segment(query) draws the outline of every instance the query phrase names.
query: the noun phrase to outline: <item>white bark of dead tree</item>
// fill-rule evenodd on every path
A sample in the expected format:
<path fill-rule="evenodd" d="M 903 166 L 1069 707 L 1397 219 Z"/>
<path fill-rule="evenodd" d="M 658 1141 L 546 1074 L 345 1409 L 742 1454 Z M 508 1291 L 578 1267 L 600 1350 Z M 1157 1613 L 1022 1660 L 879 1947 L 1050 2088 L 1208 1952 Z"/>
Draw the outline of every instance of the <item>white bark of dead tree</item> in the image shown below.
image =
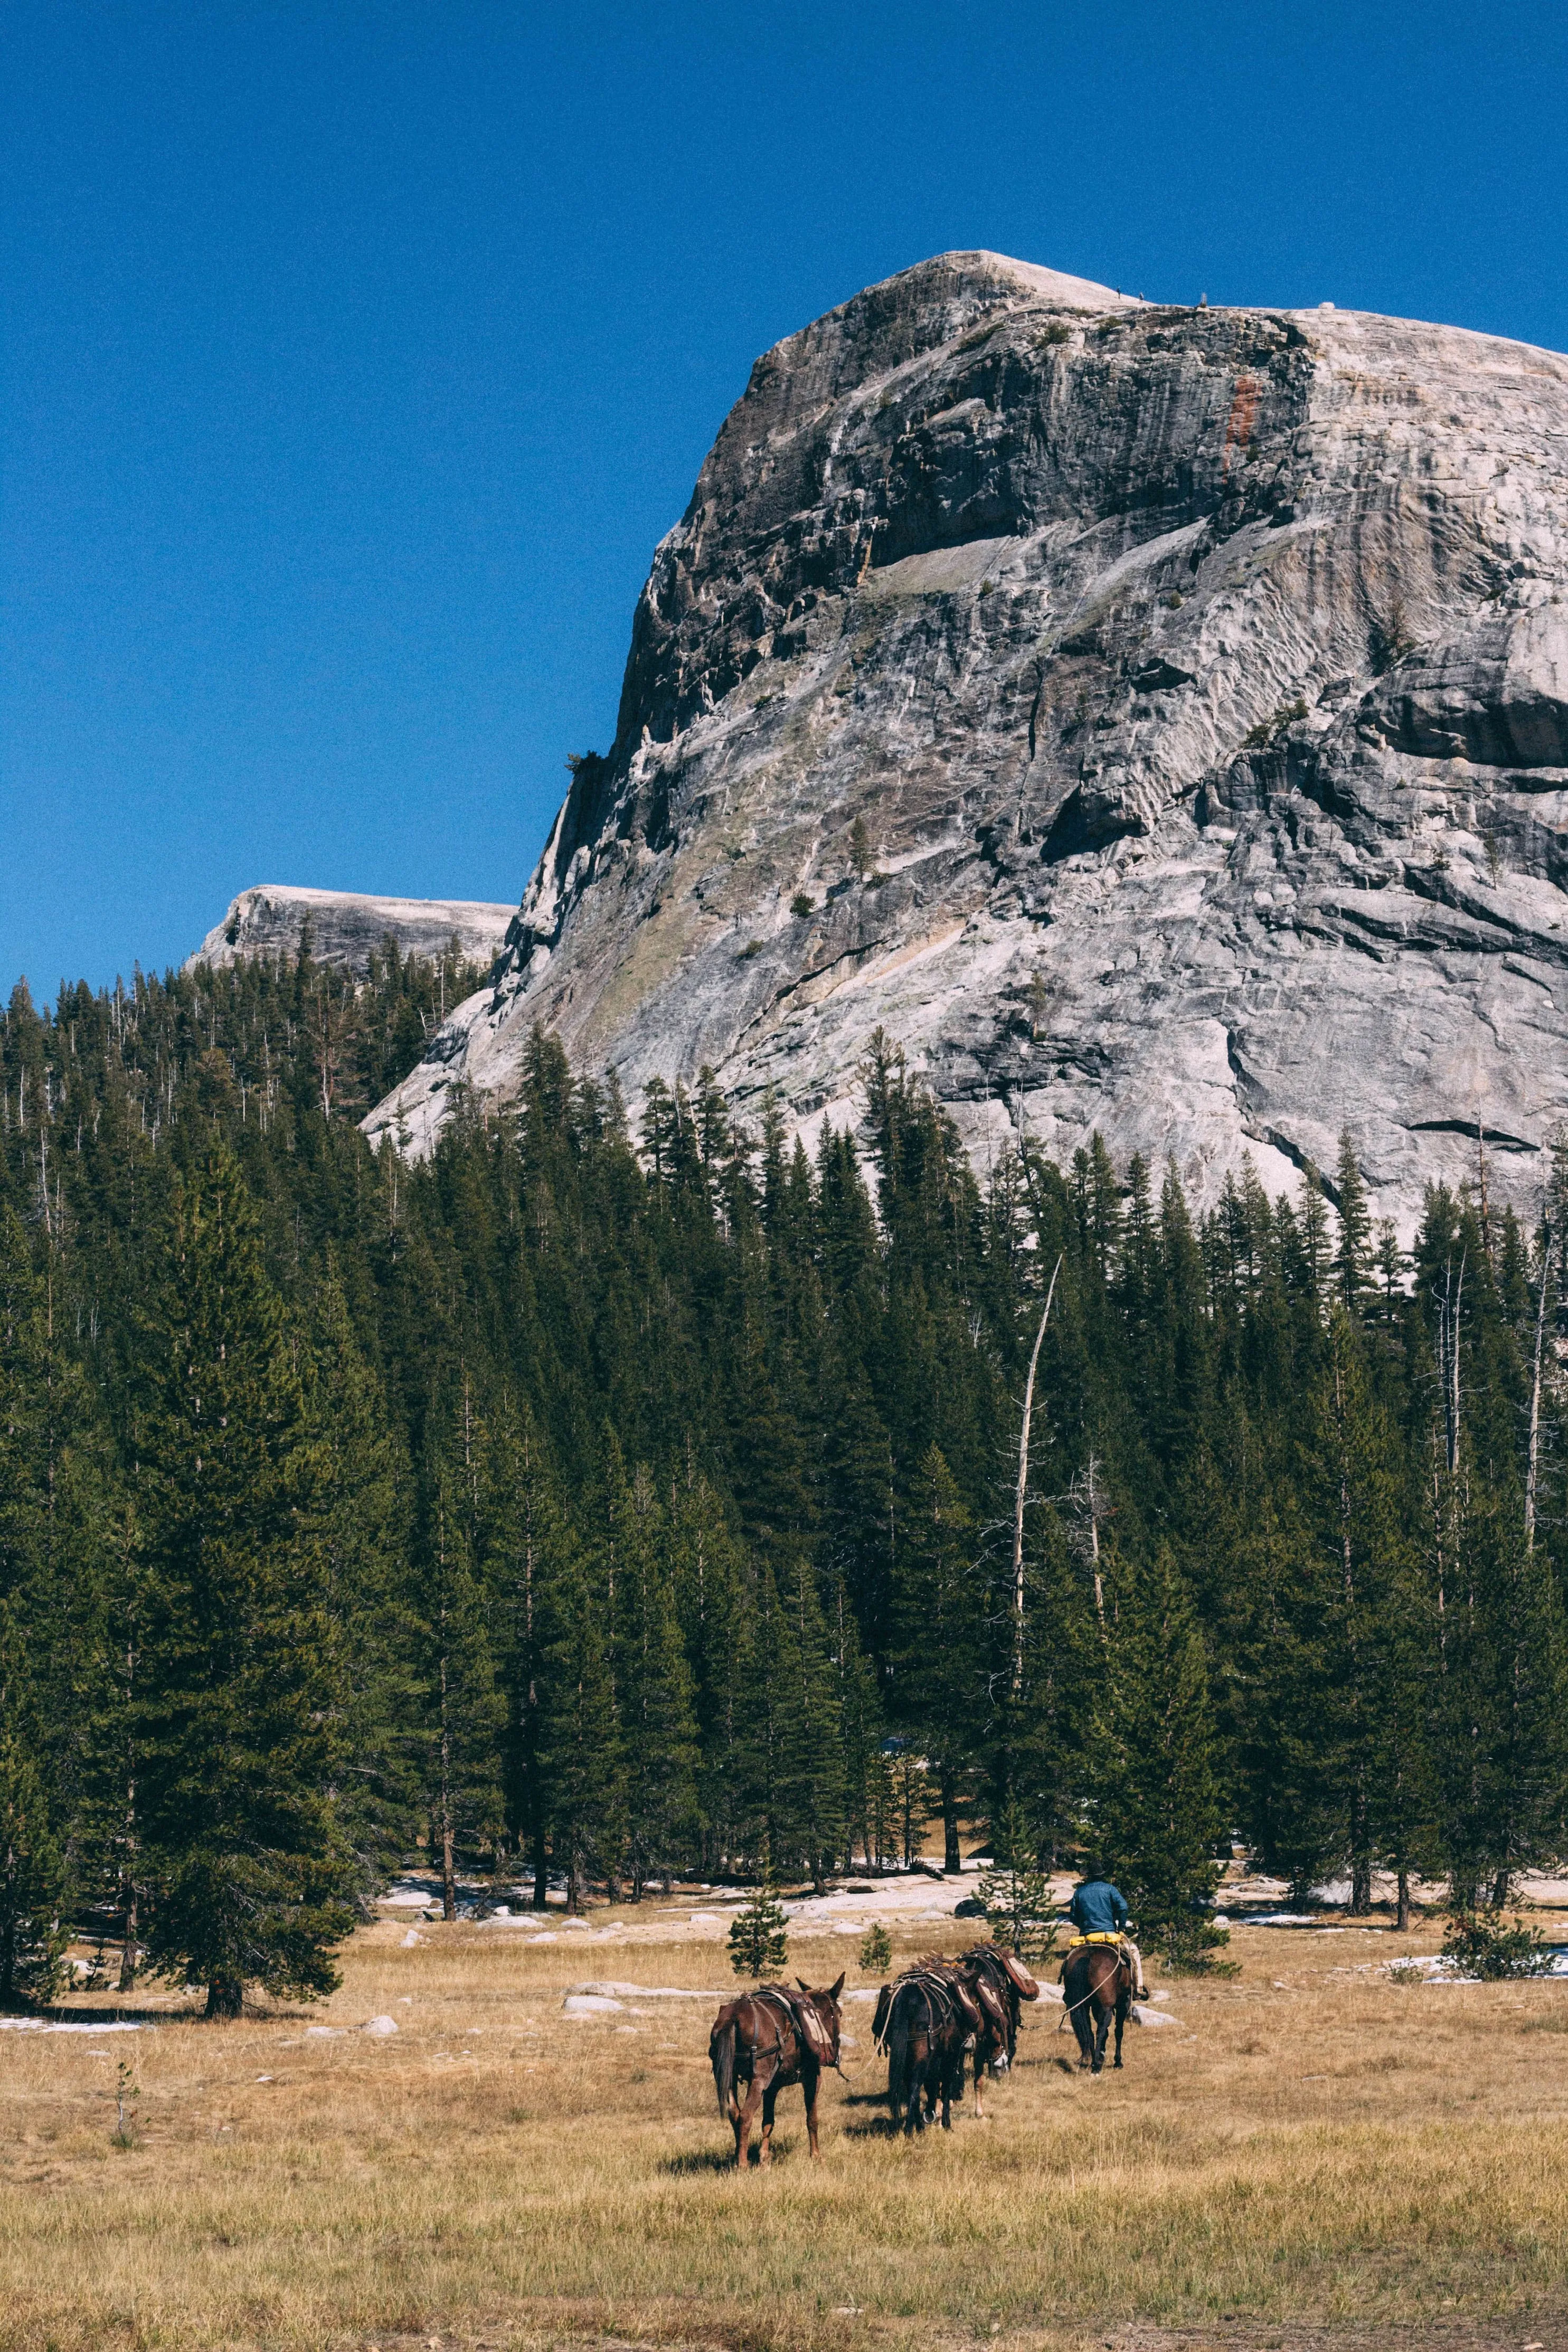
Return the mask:
<path fill-rule="evenodd" d="M 1030 1431 L 1037 1368 L 1065 1252 L 1059 1255 L 1052 1275 L 1029 1362 L 1023 1408 L 1014 1532 L 1013 1579 L 1014 1647 L 1012 1688 L 1015 1700 L 1021 1696 L 1023 1682 L 1025 1621 L 1024 1528 L 1027 1485 Z"/>

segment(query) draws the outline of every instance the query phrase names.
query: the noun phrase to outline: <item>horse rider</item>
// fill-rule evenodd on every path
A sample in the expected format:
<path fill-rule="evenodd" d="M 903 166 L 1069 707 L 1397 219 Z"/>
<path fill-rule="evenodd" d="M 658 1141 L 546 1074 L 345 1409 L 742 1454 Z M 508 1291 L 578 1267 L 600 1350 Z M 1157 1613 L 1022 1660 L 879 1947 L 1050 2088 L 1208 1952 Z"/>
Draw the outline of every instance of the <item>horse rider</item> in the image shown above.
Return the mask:
<path fill-rule="evenodd" d="M 1092 1859 L 1085 1863 L 1083 1878 L 1076 1888 L 1068 1907 L 1068 1917 L 1076 1932 L 1068 1949 L 1097 1943 L 1115 1944 L 1130 1965 L 1135 1998 L 1147 1999 L 1140 1948 L 1128 1934 L 1129 1908 L 1118 1887 L 1107 1878 L 1100 1862 Z"/>

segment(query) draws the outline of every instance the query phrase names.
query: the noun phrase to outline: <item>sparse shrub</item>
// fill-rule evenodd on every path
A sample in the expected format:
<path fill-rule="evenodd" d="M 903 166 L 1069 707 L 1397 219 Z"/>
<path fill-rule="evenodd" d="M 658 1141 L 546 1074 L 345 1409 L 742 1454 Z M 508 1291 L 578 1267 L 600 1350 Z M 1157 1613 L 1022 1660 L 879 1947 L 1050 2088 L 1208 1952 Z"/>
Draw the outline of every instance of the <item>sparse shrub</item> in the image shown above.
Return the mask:
<path fill-rule="evenodd" d="M 762 952 L 763 942 L 758 939 L 752 939 L 738 952 L 737 961 L 751 961 Z"/>
<path fill-rule="evenodd" d="M 1551 1966 L 1551 1956 L 1545 1948 L 1540 1929 L 1520 1919 L 1510 1921 L 1461 1910 L 1451 1918 L 1444 1938 L 1443 1954 L 1463 1975 L 1489 1981 L 1535 1977 L 1545 1973 Z"/>
<path fill-rule="evenodd" d="M 1308 707 L 1304 699 L 1298 698 L 1289 703 L 1278 709 L 1269 718 L 1258 723 L 1242 739 L 1242 749 L 1247 750 L 1264 748 L 1270 744 L 1293 723 L 1308 716 Z"/>
<path fill-rule="evenodd" d="M 868 1929 L 858 1948 L 858 1965 L 864 1973 L 879 1977 L 885 1976 L 890 1968 L 892 1959 L 892 1948 L 890 1938 L 885 1927 L 878 1921 Z"/>
<path fill-rule="evenodd" d="M 136 2145 L 133 2104 L 142 2095 L 131 2068 L 123 2060 L 118 2063 L 116 2086 L 113 2095 L 116 2105 L 116 2126 L 110 2137 L 112 2145 L 122 2149 L 131 2149 Z"/>
<path fill-rule="evenodd" d="M 1426 1980 L 1426 1971 L 1418 1961 L 1407 1958 L 1390 1963 L 1387 1971 L 1390 1982 L 1405 1988 L 1423 1985 Z"/>
<path fill-rule="evenodd" d="M 795 893 L 791 901 L 791 912 L 796 919 L 805 919 L 816 911 L 816 902 L 808 893 L 802 891 Z"/>

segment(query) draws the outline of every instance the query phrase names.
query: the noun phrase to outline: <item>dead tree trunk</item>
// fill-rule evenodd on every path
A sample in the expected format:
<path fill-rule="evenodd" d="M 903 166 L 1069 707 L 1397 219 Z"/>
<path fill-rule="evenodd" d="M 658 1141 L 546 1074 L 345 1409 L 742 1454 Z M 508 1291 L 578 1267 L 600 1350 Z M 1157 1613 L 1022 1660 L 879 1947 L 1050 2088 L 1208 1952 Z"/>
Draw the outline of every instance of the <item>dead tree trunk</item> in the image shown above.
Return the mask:
<path fill-rule="evenodd" d="M 1030 1359 L 1023 1408 L 1016 1506 L 1013 1558 L 1013 1655 L 1012 1691 L 1015 1701 L 1022 1696 L 1025 1646 L 1024 1528 L 1028 1474 L 1030 1430 L 1037 1368 L 1064 1255 L 1060 1254 L 1054 1269 Z"/>

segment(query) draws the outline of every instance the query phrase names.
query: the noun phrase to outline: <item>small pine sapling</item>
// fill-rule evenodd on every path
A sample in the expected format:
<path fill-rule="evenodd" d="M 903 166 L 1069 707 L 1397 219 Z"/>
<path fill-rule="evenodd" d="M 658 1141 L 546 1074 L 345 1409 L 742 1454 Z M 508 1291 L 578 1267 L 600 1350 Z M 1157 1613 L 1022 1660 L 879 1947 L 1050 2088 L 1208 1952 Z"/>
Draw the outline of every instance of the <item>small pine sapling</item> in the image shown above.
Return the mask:
<path fill-rule="evenodd" d="M 1486 1917 L 1471 1910 L 1456 1909 L 1444 1936 L 1443 1955 L 1460 1976 L 1490 1982 L 1543 1975 L 1552 1962 L 1539 1928 L 1519 1918 Z"/>
<path fill-rule="evenodd" d="M 863 1973 L 884 1978 L 891 1967 L 892 1948 L 890 1938 L 885 1927 L 878 1921 L 867 1930 L 858 1948 L 858 1964 Z"/>
<path fill-rule="evenodd" d="M 783 1970 L 788 1960 L 787 1922 L 774 1887 L 770 1868 L 764 1864 L 763 1878 L 752 1900 L 734 1917 L 728 1937 L 732 1969 L 739 1975 L 758 1980 Z"/>

